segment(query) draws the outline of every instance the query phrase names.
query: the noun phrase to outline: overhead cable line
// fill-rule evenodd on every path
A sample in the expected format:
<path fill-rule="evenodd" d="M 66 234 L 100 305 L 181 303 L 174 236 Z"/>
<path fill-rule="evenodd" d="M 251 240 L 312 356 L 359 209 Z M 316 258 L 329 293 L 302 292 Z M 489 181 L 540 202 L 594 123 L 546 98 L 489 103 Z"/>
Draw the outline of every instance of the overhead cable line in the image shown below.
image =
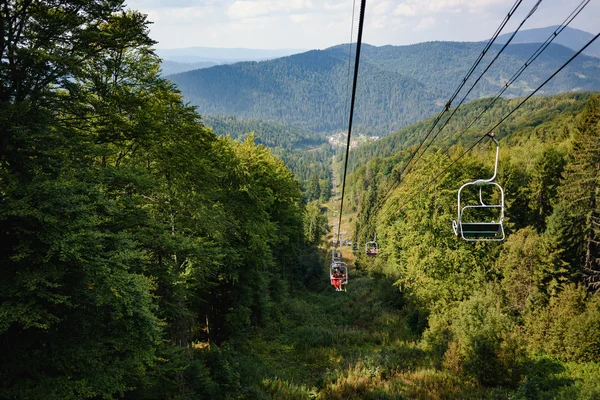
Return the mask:
<path fill-rule="evenodd" d="M 399 171 L 398 181 L 392 184 L 392 187 L 388 190 L 386 195 L 378 208 L 386 202 L 389 195 L 402 182 L 402 176 L 416 155 L 420 150 L 446 112 L 448 112 L 453 102 L 481 62 L 513 15 L 521 4 L 523 0 L 516 0 L 506 16 L 497 29 L 464 77 L 446 104 L 445 107 L 434 120 L 429 130 L 415 151 L 410 155 L 409 159 L 400 172 Z"/>
<path fill-rule="evenodd" d="M 410 169 L 418 162 L 449 122 L 464 103 L 471 92 L 503 52 L 508 46 L 525 23 L 536 11 L 543 0 L 538 0 L 516 29 L 511 35 L 503 46 L 480 75 L 473 83 L 467 92 L 460 101 L 457 107 L 455 107 L 450 115 L 439 129 L 425 148 L 414 162 Z M 407 171 L 408 174 L 411 171 Z"/>
<path fill-rule="evenodd" d="M 351 135 L 353 118 L 356 94 L 359 66 L 363 29 L 366 4 L 366 0 L 361 0 L 361 6 L 360 10 L 358 34 L 356 50 L 354 74 L 350 109 L 348 133 L 343 174 L 342 193 L 340 201 L 341 201 L 340 205 L 338 226 L 337 239 L 338 243 L 341 243 L 340 238 L 342 215 L 344 202 L 346 179 L 347 170 L 350 146 L 351 142 Z"/>
<path fill-rule="evenodd" d="M 417 149 L 411 156 L 409 160 L 405 165 L 400 175 L 402 175 L 409 165 L 414 157 L 418 153 L 433 131 L 445 113 L 448 112 L 452 104 L 468 80 L 475 71 L 503 29 L 522 2 L 522 0 L 517 0 L 494 34 L 467 73 L 449 100 L 445 105 L 445 107 L 435 120 L 425 137 L 421 142 Z M 542 0 L 538 0 L 537 6 Z M 489 69 L 489 65 L 485 70 Z M 482 77 L 480 76 L 477 81 Z"/>
<path fill-rule="evenodd" d="M 353 34 L 355 15 L 355 10 L 356 0 L 353 0 L 352 15 L 351 29 L 350 36 L 348 56 L 348 64 L 346 82 L 346 87 L 344 95 L 345 99 L 345 104 L 343 118 L 343 122 L 345 119 L 348 114 L 348 98 L 349 98 L 348 94 L 350 82 L 351 70 L 351 64 L 352 46 Z"/>
<path fill-rule="evenodd" d="M 486 106 L 478 115 L 455 139 L 443 153 L 447 155 L 448 150 L 457 143 L 464 134 L 482 117 L 484 113 L 488 111 L 504 93 L 520 76 L 547 48 L 553 41 L 573 20 L 587 5 L 592 0 L 583 0 L 577 7 L 549 37 L 542 44 L 523 65 L 507 82 L 500 91 Z"/>
<path fill-rule="evenodd" d="M 437 175 L 423 186 L 412 196 L 402 204 L 401 209 L 403 208 L 425 189 L 430 185 L 436 181 L 457 162 L 473 149 L 487 137 L 491 135 L 495 129 L 507 119 L 544 86 L 559 73 L 588 47 L 596 40 L 600 37 L 600 32 L 568 60 L 557 70 L 514 108 L 508 113 L 497 123 L 472 145 L 457 158 L 454 160 Z"/>

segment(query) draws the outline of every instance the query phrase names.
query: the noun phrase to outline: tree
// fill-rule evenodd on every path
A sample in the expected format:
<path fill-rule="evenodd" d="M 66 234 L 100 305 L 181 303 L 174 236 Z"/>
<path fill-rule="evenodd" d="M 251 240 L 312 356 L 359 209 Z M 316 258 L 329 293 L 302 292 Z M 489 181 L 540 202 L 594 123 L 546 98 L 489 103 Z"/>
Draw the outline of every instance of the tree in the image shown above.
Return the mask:
<path fill-rule="evenodd" d="M 556 149 L 551 147 L 545 151 L 536 161 L 532 174 L 532 181 L 529 186 L 533 197 L 530 206 L 534 213 L 534 224 L 540 233 L 546 229 L 546 220 L 552 214 L 553 208 L 552 201 L 556 196 L 562 173 L 566 164 L 565 156 Z"/>
<path fill-rule="evenodd" d="M 561 209 L 566 212 L 566 218 L 558 222 L 565 225 L 569 231 L 562 238 L 570 263 L 580 266 L 581 273 L 591 289 L 600 290 L 600 95 L 592 95 L 589 100 L 583 112 L 578 116 L 573 135 L 573 141 L 572 160 L 565 169 L 563 181 L 559 189 L 560 201 L 563 205 Z"/>
<path fill-rule="evenodd" d="M 332 187 L 331 179 L 329 177 L 326 179 L 321 179 L 320 182 L 320 199 L 321 203 L 325 203 L 325 202 L 329 201 L 331 195 Z"/>
<path fill-rule="evenodd" d="M 321 190 L 318 176 L 317 174 L 313 174 L 310 179 L 306 193 L 306 197 L 308 201 L 319 200 L 321 195 Z"/>
<path fill-rule="evenodd" d="M 315 245 L 319 243 L 322 237 L 328 229 L 328 224 L 326 216 L 321 211 L 317 202 L 311 202 L 306 207 L 304 213 L 304 231 L 306 243 Z"/>
<path fill-rule="evenodd" d="M 136 63 L 123 59 L 122 64 L 111 69 L 93 68 L 107 63 L 106 54 L 116 54 L 126 49 L 131 56 L 143 55 L 153 43 L 148 37 L 147 21 L 138 13 L 121 13 L 121 1 L 66 1 L 34 2 L 25 0 L 4 4 L 2 11 L 3 40 L 0 45 L 2 82 L 0 117 L 4 127 L 0 152 L 0 242 L 0 262 L 3 267 L 0 273 L 0 350 L 3 355 L 0 365 L 0 397 L 67 399 L 71 398 L 110 397 L 128 390 L 137 383 L 151 363 L 160 341 L 161 329 L 153 296 L 155 283 L 146 270 L 149 254 L 139 234 L 152 226 L 148 210 L 143 204 L 152 184 L 147 175 L 137 173 L 131 164 L 123 168 L 127 148 L 140 139 L 140 130 L 129 130 L 149 116 L 129 113 L 139 108 L 113 90 L 106 103 L 113 105 L 119 99 L 125 107 L 111 109 L 113 121 L 126 116 L 127 123 L 100 123 L 109 120 L 91 102 L 106 93 L 98 85 L 102 79 L 124 72 L 123 80 L 137 84 L 136 96 L 154 75 L 141 76 L 134 72 L 157 66 L 149 62 Z"/>

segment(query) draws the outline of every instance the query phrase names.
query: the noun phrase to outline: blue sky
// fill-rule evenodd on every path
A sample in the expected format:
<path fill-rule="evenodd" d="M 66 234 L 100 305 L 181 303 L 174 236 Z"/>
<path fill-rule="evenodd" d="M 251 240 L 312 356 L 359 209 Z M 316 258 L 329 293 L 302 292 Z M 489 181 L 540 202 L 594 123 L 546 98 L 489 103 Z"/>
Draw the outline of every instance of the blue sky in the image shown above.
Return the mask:
<path fill-rule="evenodd" d="M 147 14 L 152 22 L 151 37 L 159 42 L 157 48 L 178 48 L 198 46 L 213 47 L 238 47 L 268 49 L 290 48 L 295 49 L 320 49 L 341 43 L 349 43 L 353 0 L 128 0 L 127 6 Z M 512 5 L 515 0 L 367 0 L 364 42 L 375 45 L 400 45 L 436 40 L 471 41 L 484 40 L 491 36 Z M 537 12 L 528 20 L 523 29 L 534 28 L 560 24 L 571 11 L 579 4 L 581 0 L 543 0 Z M 596 34 L 600 28 L 600 0 L 592 0 L 571 26 Z M 537 0 L 525 0 L 503 33 L 513 30 Z M 356 0 L 356 20 L 360 1 Z"/>

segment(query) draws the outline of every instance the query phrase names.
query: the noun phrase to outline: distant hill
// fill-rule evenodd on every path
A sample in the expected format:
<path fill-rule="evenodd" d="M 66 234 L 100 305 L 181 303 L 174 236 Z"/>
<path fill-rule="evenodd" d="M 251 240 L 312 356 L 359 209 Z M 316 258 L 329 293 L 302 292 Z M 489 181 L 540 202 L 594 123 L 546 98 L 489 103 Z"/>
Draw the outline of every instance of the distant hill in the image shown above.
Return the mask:
<path fill-rule="evenodd" d="M 255 61 L 271 59 L 290 55 L 307 51 L 303 49 L 277 49 L 271 50 L 265 49 L 231 48 L 191 47 L 190 47 L 189 48 L 169 49 L 157 49 L 156 52 L 162 59 L 182 63 L 211 62 L 218 64 L 230 63 L 242 61 Z"/>
<path fill-rule="evenodd" d="M 199 113 L 225 116 L 232 115 L 246 119 L 275 120 L 317 132 L 343 131 L 347 126 L 348 45 L 341 45 L 324 50 L 316 50 L 263 62 L 246 62 L 197 70 L 171 76 L 189 102 L 198 106 Z M 430 42 L 406 46 L 364 46 L 361 64 L 355 116 L 357 133 L 385 135 L 431 115 L 442 107 L 481 51 L 481 43 Z M 600 59 L 581 55 L 547 85 L 539 94 L 546 95 L 572 91 L 591 91 L 600 89 Z M 538 48 L 537 44 L 511 44 L 470 96 L 470 100 L 494 95 L 531 55 Z M 563 46 L 552 44 L 506 93 L 507 98 L 527 95 L 575 52 Z M 498 51 L 501 46 L 495 45 L 491 52 Z"/>
<path fill-rule="evenodd" d="M 347 122 L 345 109 L 348 105 L 346 101 L 347 55 L 335 50 L 313 51 L 260 63 L 249 62 L 226 65 L 169 76 L 178 85 L 187 99 L 199 106 L 200 114 L 233 115 L 248 119 L 276 120 L 311 130 L 327 132 L 342 129 Z M 356 123 L 370 126 L 383 126 L 392 119 L 401 120 L 413 118 L 431 113 L 436 102 L 443 95 L 431 90 L 416 80 L 391 71 L 386 71 L 365 61 L 361 67 L 361 82 L 358 92 L 359 100 L 356 107 Z M 396 105 L 388 110 L 390 104 Z"/>
<path fill-rule="evenodd" d="M 199 69 L 206 68 L 214 66 L 219 64 L 212 62 L 207 62 L 185 63 L 181 63 L 173 61 L 168 60 L 164 60 L 161 62 L 162 74 L 165 76 L 189 71 Z"/>
<path fill-rule="evenodd" d="M 499 139 L 513 132 L 533 129 L 543 121 L 551 120 L 552 116 L 560 114 L 575 115 L 582 111 L 591 93 L 566 93 L 554 96 L 532 97 L 508 119 L 494 131 Z M 352 151 L 347 170 L 352 173 L 374 158 L 397 157 L 397 163 L 405 162 L 407 153 L 400 153 L 412 146 L 417 146 L 423 139 L 433 123 L 434 117 L 415 123 L 403 129 L 377 141 Z M 438 136 L 429 151 L 435 152 L 436 150 L 449 147 L 457 141 L 458 135 L 462 133 L 475 117 L 481 113 L 488 104 L 491 99 L 487 98 L 469 102 L 459 109 L 450 122 Z M 460 137 L 459 142 L 467 148 L 498 122 L 502 117 L 510 112 L 522 99 L 500 99 L 466 132 Z"/>
<path fill-rule="evenodd" d="M 553 43 L 562 45 L 576 51 L 580 49 L 595 35 L 578 29 L 567 27 L 555 39 Z M 524 43 L 544 43 L 550 35 L 559 27 L 557 25 L 548 27 L 519 31 L 511 43 L 515 44 Z M 589 46 L 583 53 L 591 56 L 600 57 L 600 42 L 597 41 Z M 497 43 L 504 45 L 512 33 L 508 33 L 498 37 Z"/>

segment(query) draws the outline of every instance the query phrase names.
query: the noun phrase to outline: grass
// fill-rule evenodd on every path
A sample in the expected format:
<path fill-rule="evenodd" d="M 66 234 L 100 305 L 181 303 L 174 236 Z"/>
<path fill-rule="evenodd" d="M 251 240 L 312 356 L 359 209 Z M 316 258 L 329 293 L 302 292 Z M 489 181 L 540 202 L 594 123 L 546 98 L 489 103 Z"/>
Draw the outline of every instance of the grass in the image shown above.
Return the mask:
<path fill-rule="evenodd" d="M 477 391 L 473 385 L 465 384 L 445 373 L 432 368 L 432 356 L 420 347 L 400 311 L 383 302 L 376 294 L 378 283 L 363 273 L 358 272 L 348 292 L 336 292 L 329 288 L 319 293 L 306 292 L 286 301 L 285 306 L 285 322 L 256 330 L 234 346 L 243 354 L 241 365 L 244 376 L 248 377 L 248 382 L 261 382 L 259 389 L 271 399 L 370 399 L 439 398 L 453 398 L 458 393 Z"/>

